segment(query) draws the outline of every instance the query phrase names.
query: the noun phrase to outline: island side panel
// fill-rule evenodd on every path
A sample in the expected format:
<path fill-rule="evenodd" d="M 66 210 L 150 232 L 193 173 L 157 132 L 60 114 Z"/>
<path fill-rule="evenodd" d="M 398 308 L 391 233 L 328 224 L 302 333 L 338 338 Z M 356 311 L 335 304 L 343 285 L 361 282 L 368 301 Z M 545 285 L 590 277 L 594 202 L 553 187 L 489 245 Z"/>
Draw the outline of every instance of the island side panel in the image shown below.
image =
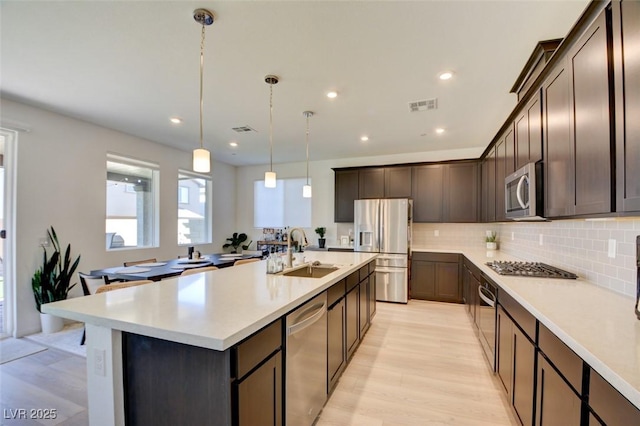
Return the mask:
<path fill-rule="evenodd" d="M 120 331 L 87 323 L 86 325 L 87 373 L 88 405 L 89 411 L 89 422 L 91 426 L 121 426 L 125 425 L 124 408 L 124 399 L 122 359 L 122 340 Z"/>
<path fill-rule="evenodd" d="M 126 424 L 131 425 L 149 425 L 204 424 L 231 425 L 230 350 L 222 352 L 130 333 L 123 332 L 123 361 L 125 393 L 124 397 Z"/>

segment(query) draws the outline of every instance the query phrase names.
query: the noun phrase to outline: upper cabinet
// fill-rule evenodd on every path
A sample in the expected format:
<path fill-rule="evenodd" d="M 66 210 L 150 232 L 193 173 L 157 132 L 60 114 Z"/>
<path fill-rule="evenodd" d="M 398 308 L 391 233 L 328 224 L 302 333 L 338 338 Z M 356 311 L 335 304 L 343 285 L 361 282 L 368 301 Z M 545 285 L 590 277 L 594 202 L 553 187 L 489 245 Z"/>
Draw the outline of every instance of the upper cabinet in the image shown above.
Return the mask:
<path fill-rule="evenodd" d="M 494 146 L 489 152 L 482 162 L 482 222 L 494 222 L 496 219 L 496 147 Z"/>
<path fill-rule="evenodd" d="M 384 184 L 385 198 L 410 198 L 412 195 L 412 167 L 408 166 L 404 167 L 393 167 L 385 168 Z"/>
<path fill-rule="evenodd" d="M 367 168 L 359 170 L 359 199 L 368 199 L 385 198 L 385 169 L 381 167 L 382 168 Z"/>
<path fill-rule="evenodd" d="M 610 115 L 614 108 L 610 103 L 610 70 L 608 56 L 606 14 L 604 10 L 588 29 L 573 45 L 566 56 L 556 67 L 543 86 L 545 136 L 545 208 L 547 217 L 556 217 L 608 213 L 612 211 L 612 157 L 612 147 Z"/>
<path fill-rule="evenodd" d="M 614 75 L 616 123 L 616 165 L 617 211 L 622 212 L 640 211 L 640 119 L 640 54 L 640 2 L 631 0 L 626 0 L 612 3 L 612 14 Z"/>
<path fill-rule="evenodd" d="M 359 174 L 358 170 L 350 170 L 335 170 L 334 217 L 334 222 L 354 222 L 354 201 L 358 199 L 359 183 Z"/>
<path fill-rule="evenodd" d="M 430 165 L 414 166 L 413 171 L 413 218 L 414 222 L 443 222 L 444 213 L 443 208 L 444 174 L 445 164 L 428 164 Z"/>
<path fill-rule="evenodd" d="M 542 109 L 540 99 L 540 92 L 538 92 L 526 105 L 518 115 L 515 121 L 515 161 L 516 159 L 515 169 L 517 170 L 531 162 L 536 162 L 542 160 Z"/>

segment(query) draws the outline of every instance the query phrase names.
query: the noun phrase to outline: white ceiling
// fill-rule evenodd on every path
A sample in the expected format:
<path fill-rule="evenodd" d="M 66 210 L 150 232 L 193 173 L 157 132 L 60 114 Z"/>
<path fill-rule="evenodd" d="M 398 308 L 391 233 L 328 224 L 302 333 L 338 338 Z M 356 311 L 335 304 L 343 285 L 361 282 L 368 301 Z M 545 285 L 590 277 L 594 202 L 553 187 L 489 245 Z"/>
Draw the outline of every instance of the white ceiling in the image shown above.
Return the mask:
<path fill-rule="evenodd" d="M 261 164 L 269 162 L 269 86 L 263 80 L 268 73 L 280 76 L 280 83 L 274 86 L 274 163 L 304 160 L 305 109 L 317 113 L 311 120 L 311 160 L 372 156 L 465 148 L 485 148 L 516 103 L 516 96 L 508 92 L 538 41 L 565 36 L 589 1 L 584 0 L 562 1 L 233 1 L 0 1 L 1 70 L 1 96 L 38 106 L 188 151 L 199 145 L 198 115 L 200 26 L 191 18 L 194 8 L 205 7 L 215 12 L 216 22 L 206 32 L 204 89 L 205 145 L 217 160 L 236 165 Z M 437 97 L 438 111 L 410 113 L 407 102 Z M 454 70 L 454 79 L 441 82 L 436 76 L 443 70 Z M 250 125 L 257 133 L 235 133 L 231 127 Z M 171 125 L 168 117 L 179 116 L 185 120 L 181 126 Z M 336 89 L 339 97 L 330 101 L 324 93 Z M 436 126 L 446 128 L 445 134 L 435 135 Z M 371 139 L 364 144 L 359 138 L 366 133 Z M 236 149 L 229 146 L 231 140 L 240 144 Z"/>

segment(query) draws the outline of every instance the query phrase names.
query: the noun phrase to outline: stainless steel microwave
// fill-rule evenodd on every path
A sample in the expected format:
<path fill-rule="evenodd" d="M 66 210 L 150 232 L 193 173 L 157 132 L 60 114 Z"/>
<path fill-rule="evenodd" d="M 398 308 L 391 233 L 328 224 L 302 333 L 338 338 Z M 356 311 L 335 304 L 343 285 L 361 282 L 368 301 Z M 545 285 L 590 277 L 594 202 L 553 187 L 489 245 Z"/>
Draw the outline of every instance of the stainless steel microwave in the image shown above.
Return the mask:
<path fill-rule="evenodd" d="M 529 163 L 505 178 L 505 198 L 506 218 L 519 221 L 544 221 L 543 198 L 543 183 L 542 162 L 536 163 Z"/>

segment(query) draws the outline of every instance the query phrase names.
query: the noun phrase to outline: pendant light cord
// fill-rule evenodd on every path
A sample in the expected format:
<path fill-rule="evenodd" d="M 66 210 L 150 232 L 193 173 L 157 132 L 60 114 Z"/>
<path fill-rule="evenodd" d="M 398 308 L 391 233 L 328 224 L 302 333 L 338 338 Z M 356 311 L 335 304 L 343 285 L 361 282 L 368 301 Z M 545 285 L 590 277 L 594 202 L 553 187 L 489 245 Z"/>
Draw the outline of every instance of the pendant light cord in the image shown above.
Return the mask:
<path fill-rule="evenodd" d="M 309 185 L 309 118 L 310 114 L 307 114 L 306 121 L 306 158 L 307 162 L 306 167 L 306 184 Z"/>
<path fill-rule="evenodd" d="M 205 31 L 205 26 L 203 22 L 201 35 L 200 58 L 200 94 L 199 92 L 200 98 L 200 147 L 203 148 L 203 79 L 204 57 L 204 53 Z"/>
<path fill-rule="evenodd" d="M 269 130 L 271 131 L 269 132 L 270 138 L 270 172 L 274 171 L 273 170 L 273 164 L 272 160 L 273 156 L 273 135 L 272 137 L 273 132 L 272 115 L 273 108 L 272 104 L 273 90 L 273 83 L 271 82 L 269 83 L 270 87 L 270 108 L 269 113 L 270 113 L 269 117 L 270 125 Z"/>

